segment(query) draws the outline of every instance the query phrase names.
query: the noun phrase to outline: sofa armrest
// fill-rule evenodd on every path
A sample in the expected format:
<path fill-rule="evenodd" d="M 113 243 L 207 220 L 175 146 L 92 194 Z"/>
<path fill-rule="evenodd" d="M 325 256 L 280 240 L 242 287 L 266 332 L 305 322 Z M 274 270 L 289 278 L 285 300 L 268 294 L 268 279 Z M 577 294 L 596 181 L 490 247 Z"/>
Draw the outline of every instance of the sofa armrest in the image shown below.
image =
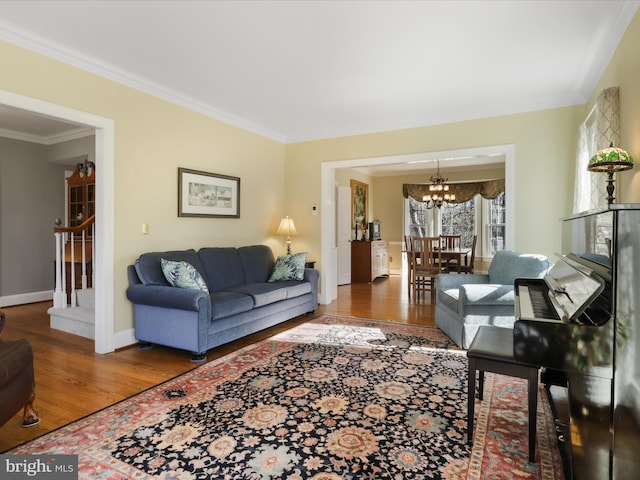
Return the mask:
<path fill-rule="evenodd" d="M 306 281 L 310 282 L 314 290 L 315 288 L 316 290 L 319 279 L 319 271 L 315 269 L 309 268 L 305 268 L 304 272 L 304 276 L 303 280 Z"/>
<path fill-rule="evenodd" d="M 146 285 L 138 284 L 127 287 L 127 297 L 132 303 L 181 310 L 198 312 L 205 308 L 209 307 L 211 300 L 209 294 L 197 289 L 190 289 L 159 285 Z"/>
<path fill-rule="evenodd" d="M 318 291 L 319 275 L 319 271 L 315 269 L 311 268 L 305 268 L 303 280 L 310 282 L 311 286 L 311 291 L 315 299 L 313 304 L 317 305 L 318 301 Z"/>
<path fill-rule="evenodd" d="M 484 305 L 488 306 L 493 305 L 506 306 L 515 305 L 515 295 L 513 285 L 487 284 L 483 284 L 469 285 L 465 284 L 460 287 L 459 301 L 462 306 L 479 305 Z"/>

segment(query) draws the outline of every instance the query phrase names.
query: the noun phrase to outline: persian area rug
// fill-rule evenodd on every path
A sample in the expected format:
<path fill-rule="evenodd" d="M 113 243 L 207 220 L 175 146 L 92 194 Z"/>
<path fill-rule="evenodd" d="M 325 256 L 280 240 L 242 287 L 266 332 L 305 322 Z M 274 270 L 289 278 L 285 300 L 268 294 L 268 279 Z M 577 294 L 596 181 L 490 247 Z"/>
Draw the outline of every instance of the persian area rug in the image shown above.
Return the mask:
<path fill-rule="evenodd" d="M 527 437 L 526 384 L 518 379 L 486 375 L 485 400 L 477 408 L 478 416 L 473 450 L 466 442 L 466 389 L 467 361 L 465 352 L 459 350 L 439 329 L 327 315 L 201 366 L 185 374 L 11 450 L 8 454 L 78 454 L 80 478 L 121 479 L 309 479 L 320 480 L 393 479 L 476 479 L 481 478 L 562 479 L 562 465 L 553 436 L 553 423 L 546 398 L 539 399 L 537 463 L 527 463 Z"/>

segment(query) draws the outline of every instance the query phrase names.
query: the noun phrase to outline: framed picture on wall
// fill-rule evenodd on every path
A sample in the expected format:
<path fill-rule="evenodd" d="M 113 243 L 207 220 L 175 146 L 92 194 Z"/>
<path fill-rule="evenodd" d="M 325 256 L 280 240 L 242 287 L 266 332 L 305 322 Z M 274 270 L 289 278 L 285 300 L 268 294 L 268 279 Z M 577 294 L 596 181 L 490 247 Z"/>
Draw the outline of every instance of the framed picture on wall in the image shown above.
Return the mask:
<path fill-rule="evenodd" d="M 182 168 L 178 168 L 178 217 L 217 217 L 240 218 L 240 178 Z"/>
<path fill-rule="evenodd" d="M 352 223 L 351 227 L 355 229 L 357 224 L 359 229 L 365 224 L 368 210 L 368 185 L 359 181 L 351 179 L 350 183 L 351 189 L 351 212 Z"/>

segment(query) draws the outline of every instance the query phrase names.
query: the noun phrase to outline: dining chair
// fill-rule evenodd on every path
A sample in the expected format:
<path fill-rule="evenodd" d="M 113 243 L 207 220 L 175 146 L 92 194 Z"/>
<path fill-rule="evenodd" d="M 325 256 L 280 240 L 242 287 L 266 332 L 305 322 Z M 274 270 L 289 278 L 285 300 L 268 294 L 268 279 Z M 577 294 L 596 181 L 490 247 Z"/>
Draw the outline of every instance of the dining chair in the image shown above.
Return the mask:
<path fill-rule="evenodd" d="M 440 237 L 411 237 L 413 259 L 412 264 L 413 276 L 412 274 L 414 301 L 418 301 L 419 292 L 430 291 L 433 298 L 435 291 L 435 277 L 441 272 Z"/>
<path fill-rule="evenodd" d="M 441 235 L 440 237 L 442 240 L 442 247 L 445 248 L 449 249 L 454 248 L 460 248 L 461 246 L 461 235 Z"/>
<path fill-rule="evenodd" d="M 477 240 L 477 235 L 474 235 L 472 243 L 470 258 L 468 264 L 460 265 L 459 271 L 460 273 L 473 274 L 474 272 L 475 256 Z"/>
<path fill-rule="evenodd" d="M 442 248 L 447 249 L 457 249 L 461 248 L 461 235 L 440 235 Z M 448 273 L 453 271 L 457 271 L 458 267 L 458 258 L 444 258 L 443 270 Z"/>
<path fill-rule="evenodd" d="M 407 283 L 408 296 L 411 297 L 412 290 L 413 284 L 413 249 L 412 244 L 411 235 L 404 235 L 404 247 L 408 266 Z"/>

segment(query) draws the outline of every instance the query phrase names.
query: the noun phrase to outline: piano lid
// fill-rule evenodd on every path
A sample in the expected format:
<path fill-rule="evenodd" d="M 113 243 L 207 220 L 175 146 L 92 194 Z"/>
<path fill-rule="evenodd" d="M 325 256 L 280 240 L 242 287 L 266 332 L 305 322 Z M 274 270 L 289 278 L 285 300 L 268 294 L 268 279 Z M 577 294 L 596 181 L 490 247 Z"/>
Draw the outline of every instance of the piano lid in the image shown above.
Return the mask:
<path fill-rule="evenodd" d="M 560 319 L 565 322 L 570 322 L 576 320 L 594 300 L 601 294 L 605 287 L 605 281 L 592 269 L 588 267 L 583 263 L 572 259 L 579 259 L 580 257 L 571 254 L 567 256 L 562 256 L 551 268 L 543 279 L 548 289 L 548 296 Z"/>

